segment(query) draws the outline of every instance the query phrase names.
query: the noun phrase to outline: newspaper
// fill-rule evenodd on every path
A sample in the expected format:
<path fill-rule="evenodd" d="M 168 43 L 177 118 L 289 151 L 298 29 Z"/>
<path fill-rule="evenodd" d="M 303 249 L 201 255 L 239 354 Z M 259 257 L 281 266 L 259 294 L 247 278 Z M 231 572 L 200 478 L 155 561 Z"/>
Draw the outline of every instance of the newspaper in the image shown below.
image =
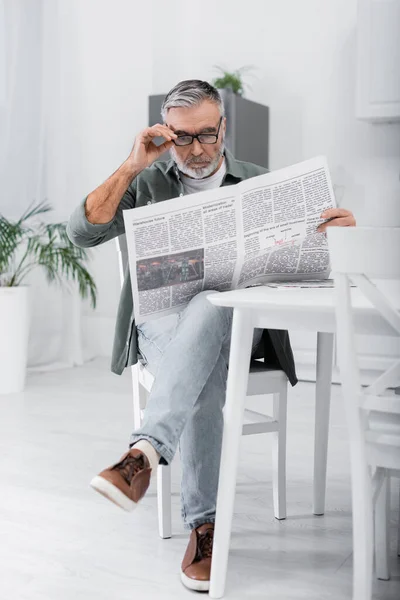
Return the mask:
<path fill-rule="evenodd" d="M 326 157 L 317 157 L 292 166 L 246 180 L 236 184 L 123 211 L 131 277 L 136 324 L 180 311 L 196 294 L 204 290 L 226 291 L 274 281 L 325 279 L 329 276 L 330 266 L 326 234 L 315 231 L 323 220 L 319 217 L 323 211 L 336 205 Z"/>

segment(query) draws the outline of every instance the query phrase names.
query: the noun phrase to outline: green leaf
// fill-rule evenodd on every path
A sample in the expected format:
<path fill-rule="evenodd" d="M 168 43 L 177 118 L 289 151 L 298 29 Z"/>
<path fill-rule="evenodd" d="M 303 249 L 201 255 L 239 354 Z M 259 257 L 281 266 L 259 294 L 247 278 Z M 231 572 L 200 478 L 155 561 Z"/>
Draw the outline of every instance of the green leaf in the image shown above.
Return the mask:
<path fill-rule="evenodd" d="M 41 202 L 36 206 L 31 209 L 32 203 L 29 206 L 18 222 L 20 224 L 25 221 L 37 215 L 46 213 L 52 210 L 52 207 L 44 202 Z"/>
<path fill-rule="evenodd" d="M 92 307 L 96 308 L 97 292 L 96 285 L 91 275 L 84 265 L 88 258 L 87 251 L 74 245 L 69 239 L 66 232 L 66 223 L 39 223 L 33 228 L 26 225 L 26 221 L 52 210 L 51 205 L 42 202 L 34 206 L 30 205 L 19 220 L 15 222 L 10 221 L 0 214 L 0 285 L 16 286 L 20 285 L 25 276 L 36 267 L 44 268 L 47 280 L 50 284 L 55 283 L 62 287 L 65 280 L 77 281 L 80 297 L 85 298 L 90 297 Z M 25 251 L 22 258 L 17 266 L 14 265 L 16 252 L 24 245 Z"/>

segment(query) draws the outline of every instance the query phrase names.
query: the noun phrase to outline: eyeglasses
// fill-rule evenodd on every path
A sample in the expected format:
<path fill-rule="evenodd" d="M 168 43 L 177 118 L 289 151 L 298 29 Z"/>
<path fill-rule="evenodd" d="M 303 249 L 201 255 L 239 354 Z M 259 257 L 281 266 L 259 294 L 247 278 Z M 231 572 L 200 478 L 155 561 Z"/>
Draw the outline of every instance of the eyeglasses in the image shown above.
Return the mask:
<path fill-rule="evenodd" d="M 176 146 L 185 146 L 189 145 L 193 143 L 194 139 L 198 140 L 200 144 L 216 144 L 218 140 L 219 134 L 220 129 L 223 117 L 221 117 L 219 123 L 218 128 L 216 134 L 202 133 L 194 135 L 184 134 L 186 135 L 180 135 L 175 139 L 172 140 Z"/>

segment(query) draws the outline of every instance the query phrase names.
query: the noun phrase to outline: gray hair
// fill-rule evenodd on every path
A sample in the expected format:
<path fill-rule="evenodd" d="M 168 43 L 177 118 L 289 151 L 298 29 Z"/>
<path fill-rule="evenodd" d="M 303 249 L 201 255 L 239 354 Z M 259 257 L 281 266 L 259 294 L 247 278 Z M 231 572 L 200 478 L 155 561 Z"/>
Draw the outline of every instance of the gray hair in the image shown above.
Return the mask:
<path fill-rule="evenodd" d="M 219 108 L 221 116 L 225 116 L 224 104 L 221 96 L 218 90 L 206 81 L 196 80 L 185 80 L 180 82 L 171 90 L 167 94 L 163 102 L 161 110 L 161 115 L 164 122 L 166 121 L 167 112 L 171 108 L 183 107 L 188 108 L 197 105 L 206 100 L 211 101 L 217 104 Z"/>

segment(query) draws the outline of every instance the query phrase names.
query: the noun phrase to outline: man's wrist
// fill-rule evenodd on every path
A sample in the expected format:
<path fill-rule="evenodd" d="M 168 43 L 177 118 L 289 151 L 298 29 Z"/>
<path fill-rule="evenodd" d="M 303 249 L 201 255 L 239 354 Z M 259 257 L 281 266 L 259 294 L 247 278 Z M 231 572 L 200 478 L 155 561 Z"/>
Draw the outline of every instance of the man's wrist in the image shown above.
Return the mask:
<path fill-rule="evenodd" d="M 122 167 L 123 173 L 132 181 L 143 169 L 140 167 L 129 158 L 123 163 Z"/>

